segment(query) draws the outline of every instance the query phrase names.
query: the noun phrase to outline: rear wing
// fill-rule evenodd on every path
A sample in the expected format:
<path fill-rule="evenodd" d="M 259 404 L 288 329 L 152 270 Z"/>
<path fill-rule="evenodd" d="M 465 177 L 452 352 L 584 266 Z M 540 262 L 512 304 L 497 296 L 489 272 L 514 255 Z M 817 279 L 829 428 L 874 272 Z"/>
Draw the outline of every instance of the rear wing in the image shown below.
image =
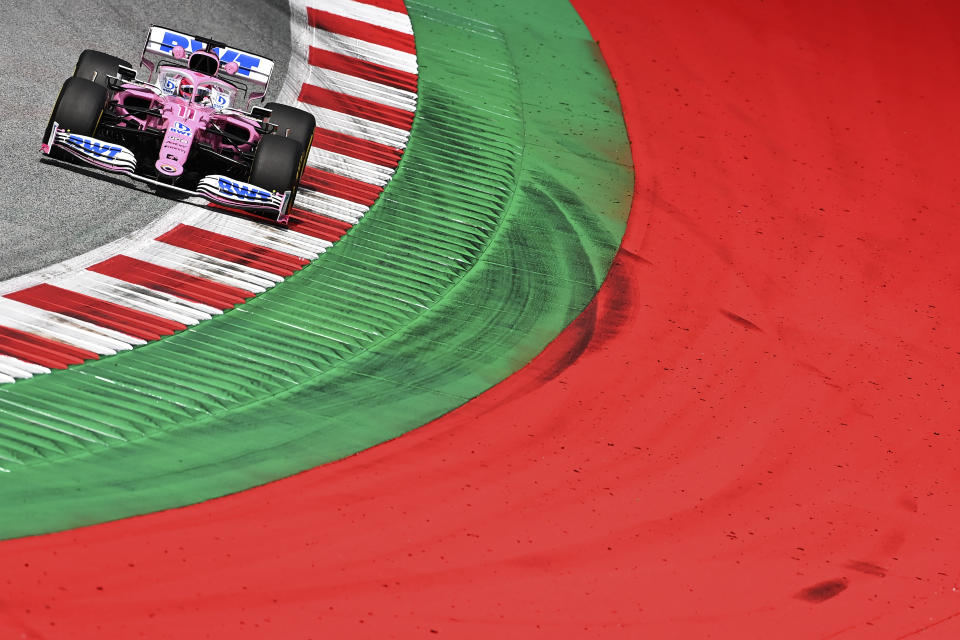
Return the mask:
<path fill-rule="evenodd" d="M 155 83 L 158 67 L 162 64 L 170 64 L 176 66 L 186 66 L 186 58 L 176 58 L 173 51 L 177 47 L 182 47 L 187 57 L 193 52 L 207 48 L 220 58 L 222 64 L 216 77 L 244 91 L 249 111 L 252 102 L 262 100 L 265 95 L 274 64 L 273 60 L 251 53 L 226 46 L 212 39 L 189 35 L 170 29 L 152 25 L 144 49 L 140 65 L 149 72 L 149 82 Z M 233 74 L 226 72 L 234 61 L 238 67 Z"/>

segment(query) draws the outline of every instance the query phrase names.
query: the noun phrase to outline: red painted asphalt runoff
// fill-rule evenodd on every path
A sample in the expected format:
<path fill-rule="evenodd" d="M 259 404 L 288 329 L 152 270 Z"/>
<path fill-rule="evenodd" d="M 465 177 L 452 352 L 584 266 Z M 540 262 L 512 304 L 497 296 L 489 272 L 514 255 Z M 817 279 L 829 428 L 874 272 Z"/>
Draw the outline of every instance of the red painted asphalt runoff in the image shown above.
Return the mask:
<path fill-rule="evenodd" d="M 637 189 L 629 230 L 607 283 L 590 309 L 525 370 L 446 418 L 368 452 L 250 492 L 184 509 L 0 546 L 0 638 L 30 638 L 625 637 L 960 638 L 960 336 L 958 198 L 958 11 L 953 3 L 640 2 L 636 0 L 577 1 L 620 86 L 637 164 Z"/>

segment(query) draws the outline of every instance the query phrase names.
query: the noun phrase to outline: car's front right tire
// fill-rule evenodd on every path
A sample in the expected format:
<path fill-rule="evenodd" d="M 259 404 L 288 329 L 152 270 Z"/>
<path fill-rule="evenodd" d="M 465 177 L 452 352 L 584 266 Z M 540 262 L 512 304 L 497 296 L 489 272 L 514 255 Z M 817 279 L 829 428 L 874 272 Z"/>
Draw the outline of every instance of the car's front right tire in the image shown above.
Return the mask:
<path fill-rule="evenodd" d="M 47 142 L 54 122 L 58 123 L 60 129 L 69 131 L 80 135 L 93 136 L 99 124 L 107 99 L 107 89 L 92 81 L 72 76 L 65 81 L 53 109 L 43 137 L 43 143 Z"/>

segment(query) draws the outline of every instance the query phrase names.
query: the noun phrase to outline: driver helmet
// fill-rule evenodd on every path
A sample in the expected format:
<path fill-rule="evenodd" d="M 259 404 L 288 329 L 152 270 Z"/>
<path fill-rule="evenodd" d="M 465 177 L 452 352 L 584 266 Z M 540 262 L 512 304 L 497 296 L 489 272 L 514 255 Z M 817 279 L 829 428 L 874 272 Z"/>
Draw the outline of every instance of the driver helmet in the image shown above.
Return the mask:
<path fill-rule="evenodd" d="M 178 89 L 178 95 L 183 98 L 187 99 L 189 101 L 193 101 L 194 91 L 194 86 L 191 79 L 187 77 L 183 77 L 180 82 Z"/>

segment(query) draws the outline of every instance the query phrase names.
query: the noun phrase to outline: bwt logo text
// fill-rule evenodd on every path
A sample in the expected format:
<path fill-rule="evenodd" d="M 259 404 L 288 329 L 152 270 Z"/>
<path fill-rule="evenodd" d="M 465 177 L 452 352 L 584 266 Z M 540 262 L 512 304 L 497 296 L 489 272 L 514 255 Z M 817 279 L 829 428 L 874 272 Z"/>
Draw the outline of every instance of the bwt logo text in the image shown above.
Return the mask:
<path fill-rule="evenodd" d="M 96 140 L 73 135 L 68 138 L 68 142 L 73 145 L 81 148 L 93 154 L 110 159 L 114 158 L 122 149 L 119 147 L 100 142 Z"/>
<path fill-rule="evenodd" d="M 261 61 L 259 57 L 229 49 L 218 48 L 212 50 L 220 58 L 221 64 L 236 62 L 239 67 L 237 74 L 249 76 L 251 69 L 258 67 Z M 204 43 L 180 34 L 168 32 L 164 32 L 161 49 L 168 53 L 176 46 L 182 46 L 186 52 L 193 52 L 203 49 Z"/>
<path fill-rule="evenodd" d="M 221 177 L 218 181 L 219 190 L 223 193 L 244 200 L 251 200 L 270 201 L 271 194 L 253 186 L 234 182 Z"/>

